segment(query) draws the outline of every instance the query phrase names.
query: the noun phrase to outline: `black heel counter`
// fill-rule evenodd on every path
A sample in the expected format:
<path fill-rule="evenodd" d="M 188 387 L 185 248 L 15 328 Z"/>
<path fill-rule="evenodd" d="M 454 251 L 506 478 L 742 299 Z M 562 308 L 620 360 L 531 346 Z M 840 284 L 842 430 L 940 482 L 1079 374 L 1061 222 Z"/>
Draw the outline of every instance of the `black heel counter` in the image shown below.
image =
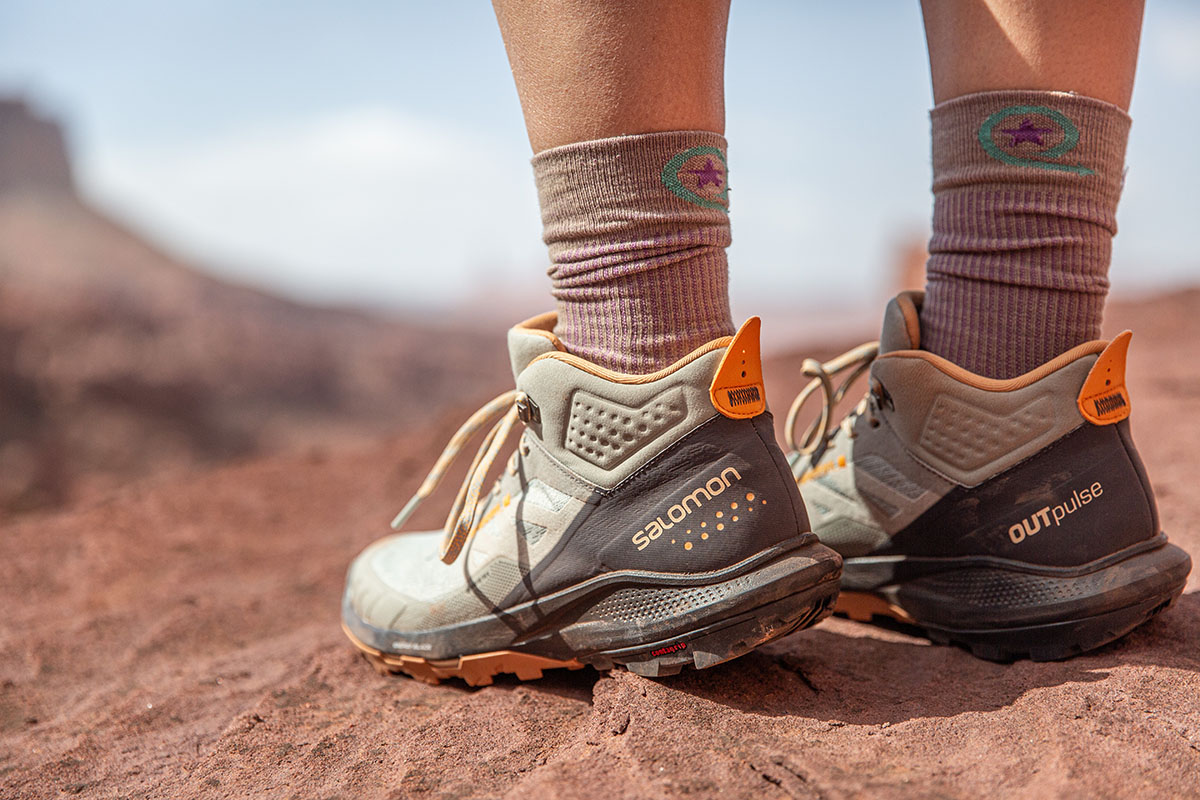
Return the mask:
<path fill-rule="evenodd" d="M 807 509 L 790 466 L 782 450 L 775 439 L 773 416 L 768 410 L 751 420 L 767 455 L 775 465 L 776 473 L 779 478 L 781 491 L 790 499 L 799 529 L 803 532 L 810 532 L 812 528 L 807 513 Z"/>
<path fill-rule="evenodd" d="M 973 488 L 956 488 L 892 540 L 879 554 L 897 552 L 912 556 L 944 557 L 992 556 L 1043 566 L 1080 566 L 1158 535 L 1157 514 L 1140 461 L 1126 443 L 1127 434 L 1117 425 L 1098 426 L 1087 423 L 1025 461 Z"/>
<path fill-rule="evenodd" d="M 1133 439 L 1130 421 L 1127 417 L 1115 426 L 1127 456 L 1140 484 L 1144 496 L 1144 500 L 1150 517 L 1151 537 L 1161 532 L 1161 524 L 1154 491 L 1144 464 L 1140 457 Z"/>
<path fill-rule="evenodd" d="M 808 532 L 801 501 L 788 472 L 781 474 L 781 452 L 777 458 L 759 430 L 761 425 L 771 426 L 771 421 L 735 420 L 718 415 L 694 429 L 613 490 L 598 495 L 596 507 L 564 536 L 555 553 L 538 568 L 534 577 L 541 588 L 566 585 L 606 571 L 620 570 L 691 573 L 721 569 Z"/>

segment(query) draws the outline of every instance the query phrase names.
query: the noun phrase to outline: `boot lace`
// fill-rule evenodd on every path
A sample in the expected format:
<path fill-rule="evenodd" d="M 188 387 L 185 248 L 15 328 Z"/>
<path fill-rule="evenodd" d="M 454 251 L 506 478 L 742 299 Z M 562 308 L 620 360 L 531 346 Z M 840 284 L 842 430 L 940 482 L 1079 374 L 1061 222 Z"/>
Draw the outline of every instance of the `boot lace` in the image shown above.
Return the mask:
<path fill-rule="evenodd" d="M 455 561 L 474 532 L 482 487 L 495 459 L 520 416 L 521 408 L 529 400 L 525 392 L 510 390 L 488 402 L 468 419 L 451 438 L 418 490 L 391 523 L 392 529 L 399 531 L 424 499 L 434 491 L 451 465 L 475 433 L 489 423 L 494 423 L 478 449 L 444 525 L 444 535 L 441 546 L 441 560 L 449 565 Z M 508 466 L 509 473 L 516 472 L 517 452 L 514 451 Z"/>
<path fill-rule="evenodd" d="M 789 409 L 784 430 L 786 442 L 789 448 L 789 462 L 794 469 L 801 460 L 806 460 L 805 469 L 810 469 L 818 463 L 840 431 L 851 439 L 856 437 L 853 428 L 857 419 L 866 415 L 873 426 L 879 424 L 876 416 L 878 399 L 874 387 L 866 393 L 858 405 L 836 427 L 831 423 L 837 406 L 841 402 L 852 384 L 867 371 L 878 354 L 878 342 L 871 342 L 859 346 L 823 363 L 811 358 L 804 361 L 801 368 L 803 374 L 813 379 L 798 395 Z M 804 405 L 817 389 L 822 389 L 824 403 L 819 417 L 810 424 L 799 442 L 795 439 L 795 430 L 799 414 Z M 846 370 L 850 372 L 835 389 L 833 380 Z"/>

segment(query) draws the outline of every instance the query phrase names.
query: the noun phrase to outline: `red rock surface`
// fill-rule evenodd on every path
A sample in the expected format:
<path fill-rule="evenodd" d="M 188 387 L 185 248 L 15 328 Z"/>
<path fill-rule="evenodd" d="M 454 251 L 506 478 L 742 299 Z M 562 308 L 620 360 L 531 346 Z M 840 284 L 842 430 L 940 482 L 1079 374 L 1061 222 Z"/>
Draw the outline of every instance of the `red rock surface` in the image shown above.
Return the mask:
<path fill-rule="evenodd" d="M 349 647 L 337 625 L 343 569 L 358 550 L 381 532 L 461 417 L 457 409 L 440 424 L 352 452 L 271 457 L 189 476 L 149 479 L 82 508 L 23 516 L 0 531 L 0 797 L 400 798 L 497 797 L 530 798 L 1191 797 L 1200 793 L 1200 600 L 1196 576 L 1178 604 L 1121 642 L 1067 662 L 997 665 L 899 633 L 834 619 L 718 668 L 662 680 L 582 671 L 476 689 L 380 677 Z M 1135 327 L 1131 372 L 1135 429 L 1160 500 L 1164 525 L 1175 541 L 1200 557 L 1200 378 L 1192 344 L 1200 335 L 1200 292 L 1114 308 L 1108 328 Z M 768 378 L 777 407 L 789 398 L 799 358 L 773 362 Z"/>

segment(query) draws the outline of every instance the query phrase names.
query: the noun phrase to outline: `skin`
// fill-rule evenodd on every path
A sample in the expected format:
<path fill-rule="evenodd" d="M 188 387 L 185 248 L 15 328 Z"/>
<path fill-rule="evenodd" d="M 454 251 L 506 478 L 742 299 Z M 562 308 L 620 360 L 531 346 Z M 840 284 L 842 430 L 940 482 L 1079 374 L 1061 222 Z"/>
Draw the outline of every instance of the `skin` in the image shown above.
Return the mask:
<path fill-rule="evenodd" d="M 493 0 L 534 153 L 560 145 L 621 135 L 680 130 L 703 130 L 724 134 L 724 51 L 730 0 Z"/>
<path fill-rule="evenodd" d="M 1128 109 L 1132 92 L 1143 17 L 1144 0 L 922 0 L 935 103 L 940 103 L 964 95 L 988 90 L 1021 89 L 1071 91 Z"/>

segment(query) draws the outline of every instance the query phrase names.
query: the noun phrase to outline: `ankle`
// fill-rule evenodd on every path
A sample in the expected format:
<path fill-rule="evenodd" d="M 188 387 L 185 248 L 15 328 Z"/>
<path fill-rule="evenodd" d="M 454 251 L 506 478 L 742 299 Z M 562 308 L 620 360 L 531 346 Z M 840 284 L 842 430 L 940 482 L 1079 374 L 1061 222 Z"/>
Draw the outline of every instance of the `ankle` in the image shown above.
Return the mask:
<path fill-rule="evenodd" d="M 728 304 L 728 272 L 725 250 L 730 241 L 724 137 L 697 130 L 620 137 L 568 145 L 539 153 L 533 160 L 542 208 L 545 237 L 553 264 L 550 270 L 560 321 L 556 333 L 572 351 L 607 368 L 629 373 L 648 373 L 663 368 L 712 339 L 734 333 Z"/>

